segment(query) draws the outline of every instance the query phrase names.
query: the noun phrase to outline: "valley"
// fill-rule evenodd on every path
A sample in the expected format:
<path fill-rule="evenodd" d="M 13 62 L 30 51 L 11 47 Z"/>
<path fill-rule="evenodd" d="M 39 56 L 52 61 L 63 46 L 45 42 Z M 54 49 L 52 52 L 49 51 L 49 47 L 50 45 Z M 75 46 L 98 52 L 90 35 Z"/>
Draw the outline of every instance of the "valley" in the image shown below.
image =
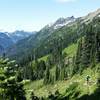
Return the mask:
<path fill-rule="evenodd" d="M 49 24 L 43 27 L 40 31 L 36 32 L 32 32 L 16 31 L 12 34 L 8 33 L 4 33 L 0 32 L 0 88 L 0 100 L 100 100 L 100 9 L 97 9 L 97 10 L 85 16 L 76 18 L 73 16 L 65 18 L 60 18 L 50 25 Z"/>

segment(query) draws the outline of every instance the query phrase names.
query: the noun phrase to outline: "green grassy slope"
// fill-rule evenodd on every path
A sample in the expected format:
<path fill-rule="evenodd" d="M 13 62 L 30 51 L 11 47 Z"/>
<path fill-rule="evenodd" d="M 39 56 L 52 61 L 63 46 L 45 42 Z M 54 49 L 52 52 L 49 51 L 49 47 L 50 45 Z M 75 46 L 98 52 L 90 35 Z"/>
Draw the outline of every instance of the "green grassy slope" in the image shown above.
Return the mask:
<path fill-rule="evenodd" d="M 82 75 L 78 75 L 78 74 L 71 78 L 71 79 L 60 81 L 58 81 L 54 84 L 50 84 L 45 86 L 44 84 L 43 86 L 43 80 L 39 80 L 28 83 L 25 87 L 27 95 L 28 100 L 29 100 L 30 95 L 31 91 L 34 91 L 35 95 L 39 97 L 44 96 L 42 97 L 46 97 L 50 94 L 48 93 L 51 92 L 54 94 L 56 90 L 59 90 L 60 93 L 66 95 L 65 92 L 68 87 L 70 87 L 70 85 L 77 82 L 79 84 L 77 88 L 77 91 L 80 91 L 80 93 L 79 97 L 83 96 L 83 95 L 88 93 L 91 94 L 93 93 L 96 88 L 96 87 L 97 78 L 98 74 L 94 72 L 96 71 L 90 69 L 89 67 L 88 69 L 84 70 L 83 74 Z M 86 78 L 87 74 L 88 75 L 92 78 L 90 78 L 90 82 L 88 86 L 86 80 Z"/>
<path fill-rule="evenodd" d="M 69 57 L 71 57 L 76 54 L 77 48 L 77 43 L 74 43 L 72 44 L 68 47 L 63 50 L 63 54 L 65 51 L 67 53 Z"/>
<path fill-rule="evenodd" d="M 60 90 L 58 91 L 65 96 L 69 94 L 68 93 L 66 94 L 65 92 L 68 87 L 70 87 L 70 85 L 77 82 L 78 84 L 77 91 L 81 91 L 80 92 L 79 98 L 80 97 L 85 94 L 89 93 L 89 94 L 93 93 L 96 88 L 96 85 L 98 73 L 96 73 L 96 69 L 93 69 L 89 68 L 85 70 L 84 71 L 82 74 L 83 75 L 79 75 L 77 74 L 73 76 L 75 77 L 69 78 L 71 79 L 61 81 L 57 81 L 57 82 L 53 84 L 45 85 L 43 83 L 43 79 L 41 80 L 39 80 L 27 83 L 25 86 L 26 91 L 26 95 L 28 99 L 29 100 L 31 99 L 29 99 L 31 91 L 34 91 L 35 95 L 39 97 L 44 96 L 42 97 L 47 97 L 49 94 L 49 92 L 55 93 L 56 90 Z M 67 48 L 66 48 L 62 51 L 67 53 L 69 57 L 73 57 L 71 56 L 75 55 L 77 48 L 77 44 L 73 44 L 71 45 Z M 86 77 L 88 74 L 91 78 L 90 77 L 90 82 L 88 86 L 86 82 Z M 46 61 L 46 60 L 48 56 L 49 55 L 45 56 L 39 59 L 39 60 L 43 60 Z M 55 65 L 50 71 L 53 73 L 54 73 L 55 69 Z M 99 64 L 95 67 L 98 68 L 100 66 Z"/>

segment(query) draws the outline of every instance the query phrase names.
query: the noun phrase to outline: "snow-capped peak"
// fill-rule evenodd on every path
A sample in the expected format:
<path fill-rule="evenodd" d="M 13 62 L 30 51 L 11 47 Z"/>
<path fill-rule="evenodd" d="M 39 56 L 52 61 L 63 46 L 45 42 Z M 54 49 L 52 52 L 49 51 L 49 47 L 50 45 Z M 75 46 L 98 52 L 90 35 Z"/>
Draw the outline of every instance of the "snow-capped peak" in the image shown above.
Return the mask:
<path fill-rule="evenodd" d="M 60 28 L 70 23 L 75 21 L 75 20 L 74 16 L 70 16 L 72 17 L 63 18 L 59 18 L 53 25 L 55 30 L 56 29 Z"/>

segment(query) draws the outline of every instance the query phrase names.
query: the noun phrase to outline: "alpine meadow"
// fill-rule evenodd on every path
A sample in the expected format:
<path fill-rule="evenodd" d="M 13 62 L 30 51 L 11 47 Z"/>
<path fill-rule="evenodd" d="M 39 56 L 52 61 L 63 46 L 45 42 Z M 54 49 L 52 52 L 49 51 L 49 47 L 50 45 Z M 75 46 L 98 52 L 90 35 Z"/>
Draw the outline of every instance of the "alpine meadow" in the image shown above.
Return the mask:
<path fill-rule="evenodd" d="M 37 0 L 38 1 L 25 0 L 19 1 L 5 0 L 0 2 L 0 44 L 0 100 L 100 100 L 100 7 L 100 1 L 98 0 L 93 1 L 87 0 L 82 1 L 80 0 L 50 0 L 46 1 L 46 0 L 41 1 Z"/>

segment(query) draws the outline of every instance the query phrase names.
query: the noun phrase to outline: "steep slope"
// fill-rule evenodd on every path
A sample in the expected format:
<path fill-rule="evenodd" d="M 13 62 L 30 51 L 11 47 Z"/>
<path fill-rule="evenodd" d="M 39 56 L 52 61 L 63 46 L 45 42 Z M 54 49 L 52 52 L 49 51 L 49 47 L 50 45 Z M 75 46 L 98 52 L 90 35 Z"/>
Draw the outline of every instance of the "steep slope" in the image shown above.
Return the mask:
<path fill-rule="evenodd" d="M 69 17 L 65 19 L 63 18 L 58 19 L 56 22 L 51 25 L 47 24 L 49 25 L 47 25 L 42 29 L 34 35 L 32 35 L 27 38 L 20 41 L 16 44 L 14 45 L 8 50 L 7 55 L 10 57 L 15 57 L 13 56 L 19 57 L 20 54 L 25 54 L 31 52 L 31 49 L 33 52 L 33 48 L 36 48 L 40 46 L 41 44 L 42 43 L 48 38 L 52 35 L 50 34 L 54 34 L 54 31 L 59 29 L 69 23 L 70 23 L 76 19 L 73 17 Z M 58 27 L 57 26 L 61 25 L 62 26 Z M 55 28 L 56 27 L 56 30 Z"/>
<path fill-rule="evenodd" d="M 73 77 L 70 79 L 61 81 L 57 81 L 55 84 L 51 84 L 45 85 L 43 84 L 43 80 L 39 80 L 31 82 L 28 82 L 25 86 L 26 92 L 26 96 L 28 100 L 29 100 L 30 96 L 30 93 L 34 90 L 35 97 L 36 96 L 40 97 L 44 97 L 44 98 L 49 96 L 50 95 L 49 92 L 50 92 L 54 95 L 56 94 L 54 93 L 58 90 L 62 98 L 63 99 L 55 99 L 58 100 L 67 100 L 63 98 L 66 97 L 69 95 L 69 97 L 71 97 L 76 93 L 78 92 L 76 91 L 80 91 L 80 95 L 79 93 L 78 97 L 73 97 L 73 99 L 72 98 L 70 99 L 66 99 L 68 100 L 76 100 L 80 97 L 84 96 L 85 95 L 89 92 L 90 94 L 88 95 L 91 95 L 96 90 L 97 86 L 95 82 L 97 81 L 98 73 L 94 73 L 94 70 L 88 69 L 87 69 L 85 70 L 84 71 L 82 75 L 77 74 Z M 89 91 L 88 89 L 88 85 L 86 83 L 85 77 L 88 75 L 92 76 L 91 77 L 91 84 L 90 82 Z M 77 89 L 72 89 L 72 86 L 74 86 L 74 84 L 78 84 Z M 79 99 L 82 100 L 87 100 L 85 99 Z M 97 99 L 96 100 L 100 100 L 98 99 Z M 97 66 L 99 66 L 98 64 Z M 91 100 L 90 98 L 89 100 Z M 94 100 L 96 99 L 92 99 Z"/>
<path fill-rule="evenodd" d="M 73 16 L 65 18 L 59 18 L 53 25 L 54 29 L 56 29 L 61 28 L 61 27 L 66 25 L 75 21 L 77 19 Z"/>
<path fill-rule="evenodd" d="M 45 85 L 43 83 L 43 79 L 34 81 L 28 81 L 28 82 L 25 86 L 26 92 L 26 96 L 28 100 L 30 97 L 31 92 L 34 91 L 35 96 L 42 97 L 49 97 L 50 93 L 55 96 L 56 96 L 56 91 L 59 91 L 60 94 L 58 94 L 59 97 L 60 98 L 55 100 L 66 100 L 67 96 L 68 98 L 68 100 L 86 100 L 84 99 L 78 99 L 80 98 L 84 98 L 84 96 L 86 96 L 86 99 L 87 97 L 88 96 L 92 96 L 90 95 L 94 94 L 97 88 L 97 84 L 95 83 L 97 83 L 98 75 L 98 71 L 97 71 L 100 65 L 100 63 L 96 65 L 93 69 L 89 68 L 87 68 L 83 71 L 81 75 L 80 74 L 76 74 L 72 77 L 69 76 L 69 78 L 62 81 L 61 80 L 57 81 L 53 84 L 49 84 Z M 72 57 L 73 56 L 76 54 L 77 48 L 78 43 L 74 44 L 73 44 L 64 49 L 63 52 L 66 52 L 68 56 Z M 86 78 L 88 74 L 91 77 L 89 85 L 87 83 Z M 42 60 L 46 61 L 47 57 L 48 56 L 45 56 L 43 57 L 38 60 Z M 54 67 L 51 69 L 51 71 L 52 74 L 55 72 L 53 71 L 52 70 L 55 70 Z M 75 88 L 73 87 L 76 86 Z M 88 94 L 87 95 L 87 96 L 85 95 Z M 90 98 L 89 100 L 91 100 Z M 95 100 L 94 98 L 93 100 Z M 96 100 L 98 100 L 97 98 Z"/>
<path fill-rule="evenodd" d="M 81 22 L 87 22 L 88 23 L 92 21 L 95 17 L 100 17 L 100 8 L 95 11 L 90 13 L 86 16 L 85 16 L 80 19 L 84 21 Z"/>
<path fill-rule="evenodd" d="M 19 42 L 8 50 L 7 56 L 13 58 L 18 58 L 19 60 L 19 55 L 22 54 L 26 55 L 30 54 L 31 55 L 35 53 L 36 54 L 39 54 L 36 56 L 42 56 L 46 54 L 50 53 L 50 52 L 55 45 L 53 42 L 55 41 L 59 41 L 59 39 L 63 39 L 62 40 L 64 43 L 63 49 L 64 48 L 73 41 L 75 42 L 79 37 L 83 36 L 85 32 L 84 31 L 84 24 L 86 24 L 90 22 L 96 17 L 98 17 L 100 13 L 100 9 L 99 9 L 96 11 L 91 13 L 84 17 L 76 18 L 75 19 L 72 15 L 72 17 L 64 18 L 66 19 L 62 18 L 58 19 L 56 22 L 50 25 L 47 25 L 42 29 L 38 32 L 36 33 L 38 34 L 29 37 Z M 71 39 L 68 38 L 71 37 Z M 35 52 L 34 51 L 35 49 Z M 20 58 L 21 60 L 21 57 Z"/>
<path fill-rule="evenodd" d="M 49 71 L 47 70 L 44 72 L 47 73 L 48 71 L 47 78 L 49 81 L 49 83 L 45 84 L 45 76 L 43 79 L 36 81 L 30 82 L 32 81 L 27 81 L 30 83 L 27 83 L 25 87 L 26 89 L 27 94 L 27 98 L 29 98 L 29 93 L 34 92 L 36 96 L 44 98 L 47 98 L 47 100 L 51 99 L 52 100 L 87 100 L 85 99 L 92 100 L 99 100 L 100 96 L 100 29 L 100 18 L 98 17 L 94 19 L 93 20 L 93 21 L 87 25 L 86 24 L 85 30 L 86 34 L 82 38 L 78 39 L 78 42 L 74 44 L 72 44 L 63 50 L 63 54 L 65 51 L 67 55 L 64 54 L 65 58 L 66 59 L 62 61 L 66 62 L 68 59 L 68 64 L 66 65 L 61 65 L 63 62 L 59 63 L 59 61 L 58 60 L 57 65 L 50 65 L 49 68 L 50 67 Z M 55 76 L 57 71 L 55 67 L 57 66 L 60 67 L 60 70 L 58 74 L 56 75 L 59 75 L 60 73 L 61 77 L 64 77 L 63 75 L 61 75 L 64 73 L 66 72 L 69 75 L 67 76 L 65 75 L 65 77 L 63 80 L 61 79 L 55 81 Z M 44 60 L 47 64 L 48 60 L 47 58 L 50 55 L 46 56 L 45 56 L 39 59 Z M 75 69 L 77 69 L 75 73 L 71 76 L 70 74 L 71 70 L 73 73 Z M 61 73 L 64 67 L 65 71 L 61 74 Z M 34 71 L 34 67 L 35 68 L 33 64 L 32 65 Z M 70 56 L 73 59 L 69 59 Z M 59 53 L 58 51 L 57 55 L 59 55 Z M 59 64 L 60 64 L 60 66 L 58 66 Z M 52 84 L 51 82 L 52 79 Z M 61 56 L 57 56 L 59 57 Z M 89 76 L 89 80 L 88 78 Z M 56 58 L 57 60 L 57 57 Z M 47 67 L 48 68 L 48 65 Z"/>

